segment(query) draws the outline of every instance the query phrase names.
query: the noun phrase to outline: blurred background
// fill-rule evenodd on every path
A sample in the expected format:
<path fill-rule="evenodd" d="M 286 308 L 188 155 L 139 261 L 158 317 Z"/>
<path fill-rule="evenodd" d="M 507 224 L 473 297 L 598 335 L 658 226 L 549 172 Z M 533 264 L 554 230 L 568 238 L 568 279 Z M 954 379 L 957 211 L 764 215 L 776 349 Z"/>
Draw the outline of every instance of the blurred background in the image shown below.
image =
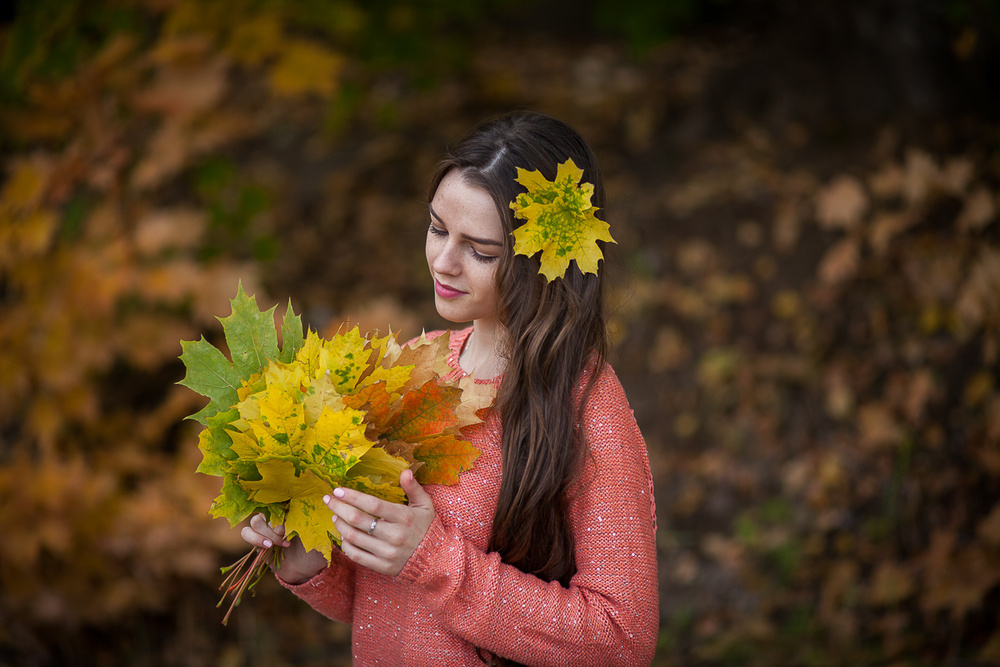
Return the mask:
<path fill-rule="evenodd" d="M 438 155 L 475 123 L 496 113 L 530 107 L 568 120 L 594 145 L 609 183 L 609 216 L 619 244 L 610 258 L 615 347 L 613 359 L 648 443 L 659 518 L 660 628 L 656 665 L 961 666 L 1000 665 L 1000 0 L 577 0 L 426 0 L 20 0 L 0 16 L 0 665 L 349 665 L 349 628 L 326 620 L 268 579 L 223 628 L 218 601 L 219 569 L 245 553 L 236 531 L 207 513 L 220 481 L 198 474 L 197 424 L 184 420 L 203 400 L 181 386 L 180 341 L 204 336 L 217 343 L 239 279 L 263 307 L 290 302 L 312 328 L 328 333 L 346 319 L 409 336 L 446 325 L 436 317 L 422 250 L 427 178 Z"/>

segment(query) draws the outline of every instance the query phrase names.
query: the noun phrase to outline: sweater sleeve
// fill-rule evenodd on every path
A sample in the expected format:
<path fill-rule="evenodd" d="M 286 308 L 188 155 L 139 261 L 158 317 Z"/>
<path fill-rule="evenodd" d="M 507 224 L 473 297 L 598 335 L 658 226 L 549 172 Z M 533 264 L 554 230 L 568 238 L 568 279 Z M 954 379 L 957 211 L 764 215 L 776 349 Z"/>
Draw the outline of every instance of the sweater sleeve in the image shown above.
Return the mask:
<path fill-rule="evenodd" d="M 497 655 L 531 665 L 649 665 L 654 655 L 658 624 L 658 602 L 652 485 L 645 445 L 616 375 L 607 367 L 586 405 L 584 427 L 589 451 L 581 481 L 577 484 L 570 508 L 576 551 L 577 572 L 566 589 L 557 582 L 546 582 L 502 562 L 498 553 L 485 553 L 437 518 L 399 577 L 419 587 L 427 604 L 458 636 Z"/>
<path fill-rule="evenodd" d="M 329 566 L 307 581 L 297 585 L 290 584 L 277 577 L 280 584 L 302 599 L 317 611 L 330 619 L 350 624 L 352 620 L 355 583 L 355 565 L 340 551 L 334 548 Z"/>

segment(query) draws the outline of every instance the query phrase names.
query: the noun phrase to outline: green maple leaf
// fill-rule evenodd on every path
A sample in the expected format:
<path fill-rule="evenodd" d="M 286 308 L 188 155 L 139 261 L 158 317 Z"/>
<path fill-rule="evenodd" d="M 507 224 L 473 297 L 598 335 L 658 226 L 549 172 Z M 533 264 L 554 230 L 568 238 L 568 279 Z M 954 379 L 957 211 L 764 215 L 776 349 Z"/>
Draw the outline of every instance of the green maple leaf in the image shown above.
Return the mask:
<path fill-rule="evenodd" d="M 236 297 L 231 300 L 232 313 L 228 316 L 219 319 L 222 324 L 234 367 L 240 379 L 247 379 L 267 365 L 268 360 L 278 358 L 277 333 L 274 324 L 274 307 L 262 312 L 257 306 L 256 299 L 245 294 L 240 281 Z"/>
<path fill-rule="evenodd" d="M 209 403 L 200 411 L 190 417 L 207 426 L 207 418 L 232 406 L 238 399 L 237 391 L 241 384 L 238 372 L 224 354 L 208 342 L 203 336 L 199 341 L 181 341 L 182 351 L 181 359 L 186 368 L 186 375 L 179 383 L 210 399 Z"/>
<path fill-rule="evenodd" d="M 246 491 L 240 484 L 236 475 L 228 472 L 223 478 L 223 484 L 219 495 L 213 502 L 210 513 L 215 518 L 225 517 L 229 521 L 230 526 L 234 526 L 244 520 L 258 509 L 257 503 L 251 501 Z"/>
<path fill-rule="evenodd" d="M 239 416 L 238 410 L 233 409 L 228 411 L 218 413 L 207 418 L 207 428 L 203 429 L 199 435 L 199 447 L 204 458 L 195 471 L 205 474 L 222 476 L 229 471 L 231 460 L 237 457 L 232 450 L 232 433 L 224 427 Z"/>
<path fill-rule="evenodd" d="M 290 363 L 294 358 L 296 353 L 304 345 L 304 337 L 301 317 L 295 314 L 290 299 L 282 323 L 282 345 L 279 360 L 285 363 Z"/>
<path fill-rule="evenodd" d="M 513 230 L 515 253 L 531 257 L 541 251 L 541 272 L 549 282 L 564 275 L 573 259 L 583 273 L 596 273 L 603 255 L 598 241 L 615 242 L 609 232 L 609 225 L 595 216 L 597 208 L 592 205 L 593 184 L 580 182 L 584 172 L 569 159 L 558 166 L 556 177 L 550 182 L 538 171 L 517 170 L 517 181 L 529 191 L 521 194 L 509 205 L 517 217 L 528 222 Z"/>
<path fill-rule="evenodd" d="M 182 351 L 181 360 L 186 368 L 186 375 L 179 383 L 210 399 L 205 408 L 190 417 L 207 426 L 208 418 L 235 405 L 238 400 L 238 391 L 242 382 L 265 368 L 269 360 L 278 358 L 277 334 L 273 317 L 274 307 L 261 313 L 254 298 L 245 294 L 240 281 L 236 297 L 230 300 L 232 313 L 227 317 L 220 318 L 232 361 L 203 337 L 198 341 L 181 341 Z M 279 356 L 292 359 L 303 344 L 301 318 L 293 312 L 290 301 L 283 323 L 284 344 Z"/>

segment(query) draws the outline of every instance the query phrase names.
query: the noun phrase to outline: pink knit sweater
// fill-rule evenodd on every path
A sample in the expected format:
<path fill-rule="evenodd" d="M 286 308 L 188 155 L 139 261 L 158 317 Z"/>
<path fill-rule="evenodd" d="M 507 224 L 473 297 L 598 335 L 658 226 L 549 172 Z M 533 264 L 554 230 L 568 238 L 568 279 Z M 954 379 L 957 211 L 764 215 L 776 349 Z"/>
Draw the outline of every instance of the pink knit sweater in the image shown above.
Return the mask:
<path fill-rule="evenodd" d="M 647 453 L 620 382 L 610 367 L 606 367 L 585 407 L 585 431 L 590 450 L 581 479 L 573 489 L 570 508 L 576 551 L 577 572 L 566 589 L 556 582 L 549 583 L 501 562 L 499 554 L 485 552 L 501 479 L 500 425 L 496 414 L 464 433 L 482 453 L 472 470 L 464 473 L 456 486 L 427 485 L 437 515 L 428 532 L 399 575 L 393 579 L 354 564 L 335 549 L 331 565 L 306 583 L 285 586 L 325 616 L 352 625 L 354 666 L 482 666 L 475 647 L 530 665 L 648 665 L 653 657 L 658 629 L 658 601 L 655 542 L 655 511 Z M 462 377 L 458 356 L 472 328 L 450 333 L 452 377 Z"/>

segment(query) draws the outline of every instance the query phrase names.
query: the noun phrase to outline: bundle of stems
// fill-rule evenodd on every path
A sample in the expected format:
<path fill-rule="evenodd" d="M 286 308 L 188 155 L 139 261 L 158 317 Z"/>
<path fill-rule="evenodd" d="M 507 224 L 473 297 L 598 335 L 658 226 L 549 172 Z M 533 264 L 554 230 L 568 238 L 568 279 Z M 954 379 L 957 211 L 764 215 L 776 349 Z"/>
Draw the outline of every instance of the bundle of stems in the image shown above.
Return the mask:
<path fill-rule="evenodd" d="M 230 616 L 235 608 L 240 604 L 244 592 L 250 591 L 251 595 L 255 595 L 257 585 L 263 577 L 267 573 L 273 568 L 277 570 L 280 566 L 283 548 L 276 546 L 269 549 L 254 547 L 245 555 L 234 563 L 221 569 L 223 574 L 228 574 L 219 589 L 224 591 L 217 607 L 221 607 L 231 593 L 233 598 L 229 608 L 222 621 L 223 625 L 227 625 Z"/>

